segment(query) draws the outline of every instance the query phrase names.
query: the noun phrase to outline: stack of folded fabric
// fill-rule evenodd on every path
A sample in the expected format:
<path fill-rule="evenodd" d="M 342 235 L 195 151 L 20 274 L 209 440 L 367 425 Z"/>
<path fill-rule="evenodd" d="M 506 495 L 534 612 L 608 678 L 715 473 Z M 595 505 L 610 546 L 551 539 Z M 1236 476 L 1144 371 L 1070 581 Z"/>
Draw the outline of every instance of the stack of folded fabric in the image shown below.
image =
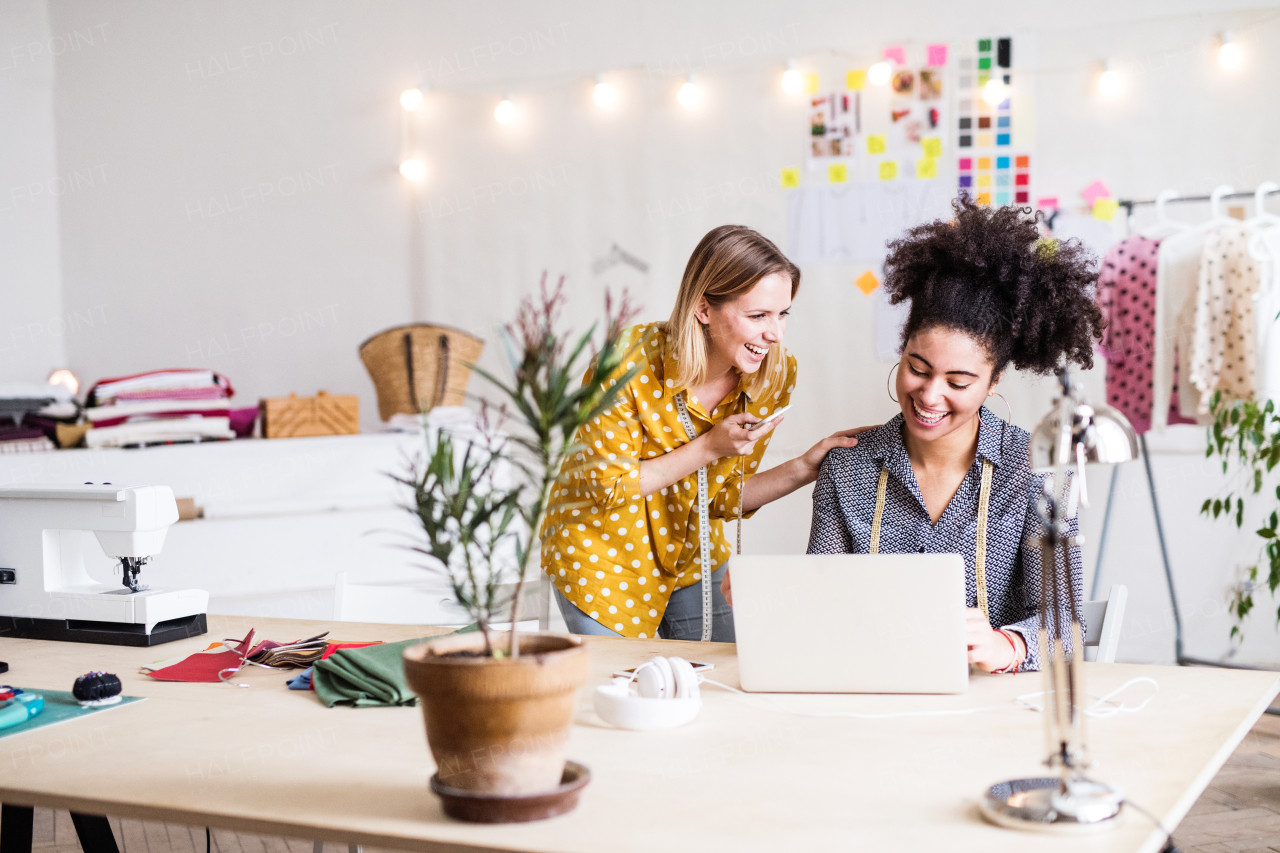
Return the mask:
<path fill-rule="evenodd" d="M 47 434 L 48 430 L 41 428 L 45 422 L 52 423 L 55 418 L 74 417 L 79 409 L 70 390 L 64 386 L 44 383 L 2 383 L 0 387 L 0 453 L 19 453 L 57 449 Z"/>
<path fill-rule="evenodd" d="M 101 380 L 88 393 L 85 414 L 93 427 L 84 438 L 89 448 L 128 447 L 233 439 L 237 436 L 230 426 L 230 399 L 235 392 L 226 378 L 210 370 L 192 369 L 174 369 Z"/>

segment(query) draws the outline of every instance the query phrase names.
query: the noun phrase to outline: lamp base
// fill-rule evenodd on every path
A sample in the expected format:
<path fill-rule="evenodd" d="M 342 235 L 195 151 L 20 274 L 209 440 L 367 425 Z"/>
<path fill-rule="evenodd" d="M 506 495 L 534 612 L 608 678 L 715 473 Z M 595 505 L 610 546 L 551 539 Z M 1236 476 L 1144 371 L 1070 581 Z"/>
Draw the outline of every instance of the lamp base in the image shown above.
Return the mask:
<path fill-rule="evenodd" d="M 1122 790 L 1101 783 L 1076 779 L 1065 782 L 1059 777 L 1040 777 L 1005 781 L 992 786 L 985 794 L 979 805 L 983 817 L 994 824 L 1008 828 L 1064 834 L 1088 834 L 1101 832 L 1116 827 L 1124 800 Z"/>

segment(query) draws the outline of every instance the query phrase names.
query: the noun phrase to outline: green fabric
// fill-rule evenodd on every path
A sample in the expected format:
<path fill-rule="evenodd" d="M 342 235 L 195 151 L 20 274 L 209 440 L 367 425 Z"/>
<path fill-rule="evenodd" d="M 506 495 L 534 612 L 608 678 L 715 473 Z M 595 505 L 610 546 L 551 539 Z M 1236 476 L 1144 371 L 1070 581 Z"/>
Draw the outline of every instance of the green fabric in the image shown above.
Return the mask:
<path fill-rule="evenodd" d="M 402 657 L 404 650 L 420 643 L 443 636 L 479 631 L 479 625 L 473 624 L 452 633 L 360 648 L 338 650 L 328 658 L 314 664 L 312 683 L 316 696 L 327 707 L 344 704 L 360 707 L 412 706 L 417 705 L 417 696 L 407 686 Z"/>

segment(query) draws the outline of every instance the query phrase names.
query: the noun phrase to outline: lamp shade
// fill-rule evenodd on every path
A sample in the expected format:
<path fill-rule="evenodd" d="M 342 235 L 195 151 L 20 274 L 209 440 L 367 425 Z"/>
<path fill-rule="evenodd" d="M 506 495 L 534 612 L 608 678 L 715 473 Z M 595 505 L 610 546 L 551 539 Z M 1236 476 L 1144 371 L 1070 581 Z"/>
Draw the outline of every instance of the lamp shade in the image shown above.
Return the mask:
<path fill-rule="evenodd" d="M 1064 409 L 1060 406 L 1042 419 L 1033 432 L 1030 444 L 1030 462 L 1032 470 L 1038 472 L 1052 472 L 1059 461 L 1066 465 L 1076 465 L 1077 445 L 1084 445 L 1086 464 L 1115 464 L 1135 460 L 1138 455 L 1138 439 L 1128 419 L 1117 410 L 1107 405 L 1093 405 L 1073 400 L 1068 400 L 1071 422 L 1068 447 L 1062 436 L 1061 425 Z"/>

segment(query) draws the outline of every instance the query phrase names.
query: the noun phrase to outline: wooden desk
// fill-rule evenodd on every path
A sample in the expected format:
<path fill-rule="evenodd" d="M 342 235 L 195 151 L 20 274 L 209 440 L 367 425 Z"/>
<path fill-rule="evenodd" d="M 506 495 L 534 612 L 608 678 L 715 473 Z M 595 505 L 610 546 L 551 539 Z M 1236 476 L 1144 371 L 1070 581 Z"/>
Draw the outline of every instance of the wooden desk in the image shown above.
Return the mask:
<path fill-rule="evenodd" d="M 290 641 L 330 627 L 340 639 L 406 639 L 439 629 L 210 617 L 210 635 L 149 650 L 0 639 L 0 658 L 12 666 L 4 681 L 30 688 L 69 689 L 74 677 L 92 668 L 119 673 L 127 692 L 149 700 L 86 719 L 0 740 L 0 802 L 414 850 L 631 851 L 883 850 L 1156 851 L 1160 839 L 1146 819 L 1129 809 L 1117 831 L 1085 840 L 1017 833 L 985 824 L 974 805 L 988 784 L 1010 777 L 1043 775 L 1044 734 L 1040 714 L 1014 709 L 961 716 L 874 720 L 804 718 L 779 712 L 760 700 L 704 687 L 704 710 L 692 724 L 669 732 L 635 733 L 608 728 L 592 711 L 592 690 L 612 672 L 660 652 L 715 663 L 714 679 L 738 685 L 733 645 L 590 638 L 594 678 L 583 691 L 568 756 L 589 766 L 594 775 L 575 813 L 539 823 L 482 827 L 449 821 L 426 785 L 433 768 L 417 709 L 324 709 L 310 694 L 285 690 L 283 673 L 248 667 L 236 679 L 254 686 L 158 683 L 138 673 L 140 663 L 202 648 L 211 638 L 240 637 L 252 626 L 265 638 Z M 1138 674 L 1157 678 L 1161 691 L 1143 712 L 1088 722 L 1097 778 L 1116 784 L 1169 825 L 1176 825 L 1280 688 L 1275 673 L 1088 663 L 1088 689 L 1099 696 Z M 954 708 L 1010 704 L 1016 695 L 1040 690 L 1039 674 L 976 677 L 963 697 L 786 695 L 779 700 L 796 709 L 875 711 Z"/>

